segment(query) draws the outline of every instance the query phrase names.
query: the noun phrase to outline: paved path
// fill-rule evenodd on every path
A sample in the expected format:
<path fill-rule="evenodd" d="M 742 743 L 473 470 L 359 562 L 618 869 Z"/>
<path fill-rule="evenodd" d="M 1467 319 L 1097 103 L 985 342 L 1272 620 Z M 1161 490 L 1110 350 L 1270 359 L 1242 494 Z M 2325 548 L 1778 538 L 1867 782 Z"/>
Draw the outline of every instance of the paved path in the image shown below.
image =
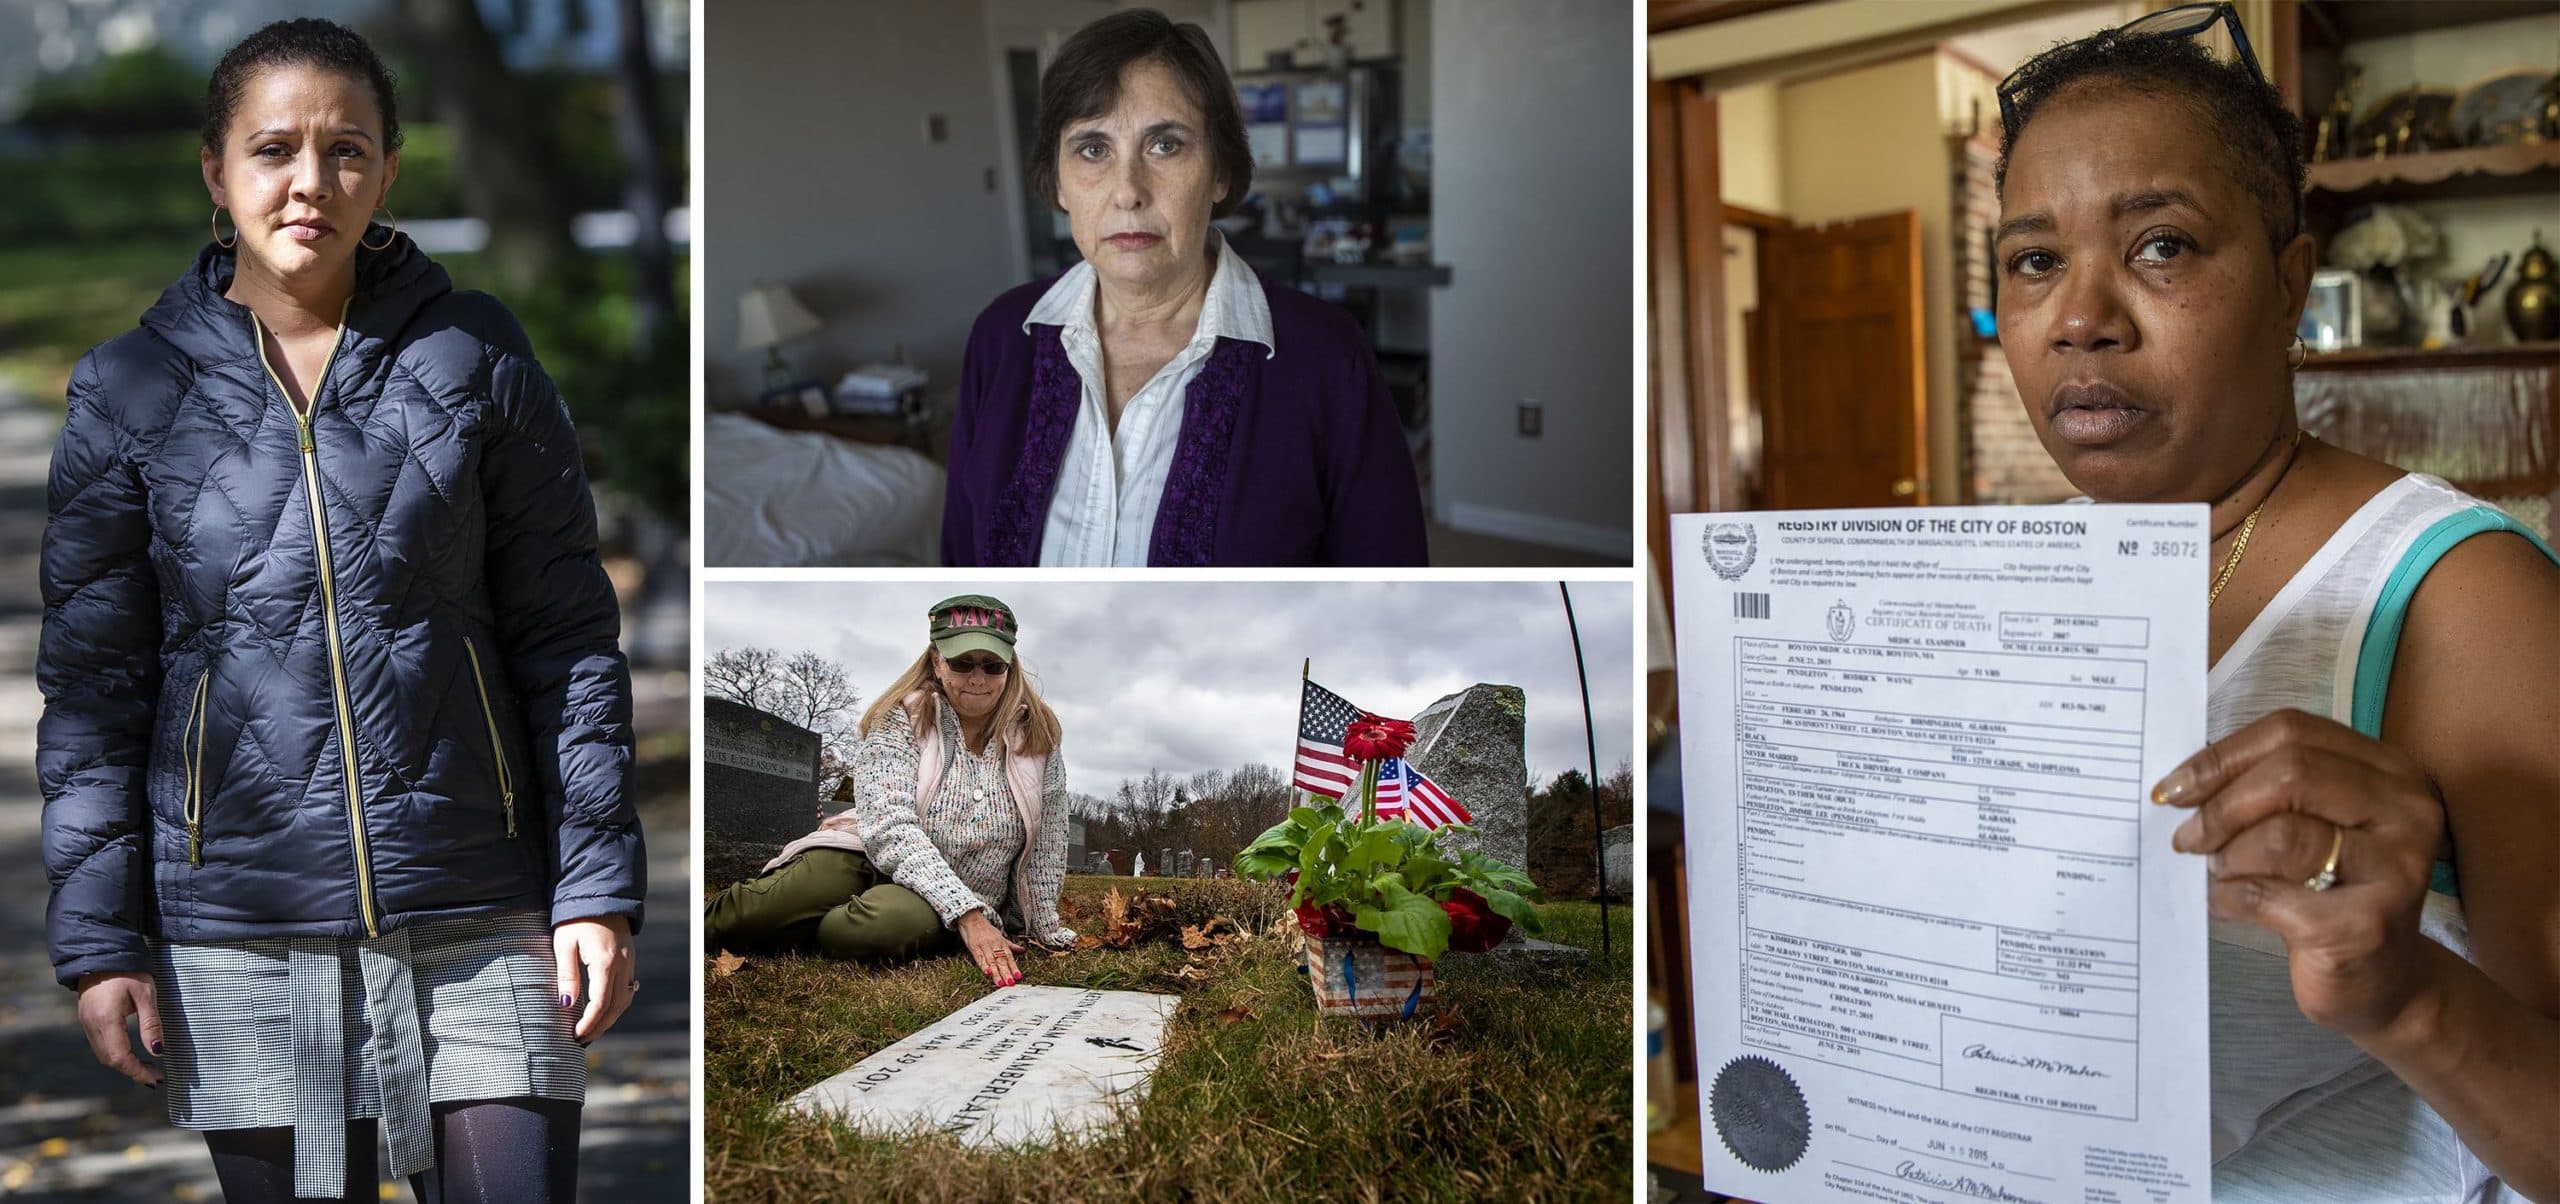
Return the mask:
<path fill-rule="evenodd" d="M 40 857 L 41 804 L 31 764 L 41 700 L 32 677 L 41 616 L 37 568 L 43 522 L 46 463 L 59 421 L 54 409 L 13 397 L 0 385 L 0 868 L 0 1013 L 0 1197 L 123 1201 L 220 1198 L 200 1137 L 166 1125 L 158 1095 L 95 1063 L 77 1026 L 73 994 L 54 984 L 42 927 L 48 891 Z M 654 775 L 678 786 L 643 805 L 651 852 L 649 919 L 637 940 L 644 992 L 613 1033 L 594 1048 L 580 1168 L 583 1199 L 638 1204 L 689 1199 L 689 911 L 688 816 L 680 771 Z M 648 670 L 635 674 L 642 729 L 684 728 L 689 716 L 680 675 Z"/>

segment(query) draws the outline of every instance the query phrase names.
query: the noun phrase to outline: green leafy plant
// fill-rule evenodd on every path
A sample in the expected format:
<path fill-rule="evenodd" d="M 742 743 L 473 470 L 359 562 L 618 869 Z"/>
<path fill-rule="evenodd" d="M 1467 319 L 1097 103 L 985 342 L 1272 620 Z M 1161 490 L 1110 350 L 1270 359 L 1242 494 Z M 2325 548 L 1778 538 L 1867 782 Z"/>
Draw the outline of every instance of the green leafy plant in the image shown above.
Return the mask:
<path fill-rule="evenodd" d="M 1377 819 L 1374 808 L 1375 764 L 1363 777 L 1361 813 L 1348 814 L 1340 803 L 1312 796 L 1280 823 L 1266 830 L 1233 859 L 1239 877 L 1292 880 L 1289 902 L 1304 929 L 1317 936 L 1333 936 L 1344 924 L 1373 934 L 1387 947 L 1433 959 L 1455 946 L 1462 951 L 1490 946 L 1513 923 L 1532 935 L 1543 931 L 1534 902 L 1544 897 L 1521 871 L 1472 850 L 1452 852 L 1441 846 L 1434 831 L 1401 819 Z M 1438 831 L 1472 831 L 1463 824 L 1446 826 Z M 1487 924 L 1490 915 L 1508 923 Z"/>

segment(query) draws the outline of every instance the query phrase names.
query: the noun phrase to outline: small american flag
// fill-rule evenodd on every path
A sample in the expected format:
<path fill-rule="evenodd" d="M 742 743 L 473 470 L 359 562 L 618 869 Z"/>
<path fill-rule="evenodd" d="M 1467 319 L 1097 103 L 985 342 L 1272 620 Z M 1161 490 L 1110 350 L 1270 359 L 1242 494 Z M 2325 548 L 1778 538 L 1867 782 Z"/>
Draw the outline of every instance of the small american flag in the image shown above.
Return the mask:
<path fill-rule="evenodd" d="M 1442 788 L 1401 758 L 1390 758 L 1381 763 L 1377 793 L 1377 813 L 1382 817 L 1402 817 L 1427 828 L 1435 829 L 1446 824 L 1471 822 L 1471 814 Z"/>
<path fill-rule="evenodd" d="M 1309 680 L 1302 681 L 1302 703 L 1292 785 L 1323 797 L 1339 799 L 1356 790 L 1363 764 L 1347 754 L 1343 746 L 1347 728 L 1363 712 L 1346 700 Z M 1399 757 L 1381 762 L 1377 809 L 1382 818 L 1399 815 L 1428 829 L 1454 822 L 1471 822 L 1471 814 L 1448 793 Z"/>

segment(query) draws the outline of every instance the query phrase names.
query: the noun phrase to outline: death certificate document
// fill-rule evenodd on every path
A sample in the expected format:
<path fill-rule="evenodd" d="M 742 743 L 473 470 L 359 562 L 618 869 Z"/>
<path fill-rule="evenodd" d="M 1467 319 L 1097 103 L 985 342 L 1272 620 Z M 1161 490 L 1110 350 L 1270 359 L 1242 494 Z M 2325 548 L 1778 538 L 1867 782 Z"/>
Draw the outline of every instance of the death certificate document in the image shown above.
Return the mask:
<path fill-rule="evenodd" d="M 2169 846 L 2180 812 L 2147 803 L 2148 787 L 2205 743 L 2206 507 L 2195 505 L 1946 508 L 1683 515 L 1671 520 L 1703 1164 L 1708 1188 L 1756 1201 L 2205 1202 L 2209 1187 L 2205 867 Z"/>

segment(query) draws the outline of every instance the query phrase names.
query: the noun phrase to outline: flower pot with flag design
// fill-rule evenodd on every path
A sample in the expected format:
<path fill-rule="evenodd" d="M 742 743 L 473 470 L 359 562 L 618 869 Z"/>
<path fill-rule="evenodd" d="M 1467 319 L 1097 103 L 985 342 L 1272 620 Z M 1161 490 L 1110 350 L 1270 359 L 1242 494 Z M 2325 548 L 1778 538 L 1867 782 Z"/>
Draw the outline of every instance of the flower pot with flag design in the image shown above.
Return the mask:
<path fill-rule="evenodd" d="M 1534 904 L 1540 893 L 1524 873 L 1472 850 L 1452 852 L 1438 844 L 1439 831 L 1465 831 L 1466 811 L 1402 758 L 1415 737 L 1412 725 L 1361 711 L 1310 681 L 1304 683 L 1296 784 L 1310 797 L 1235 857 L 1239 877 L 1290 882 L 1288 902 L 1306 939 L 1306 969 L 1321 1013 L 1378 1022 L 1429 1014 L 1433 960 L 1450 951 L 1479 952 L 1501 940 L 1514 924 L 1532 935 L 1541 928 Z"/>
<path fill-rule="evenodd" d="M 1374 934 L 1349 929 L 1331 936 L 1305 935 L 1304 960 L 1320 1015 L 1352 1018 L 1375 1024 L 1430 1016 L 1434 1005 L 1433 963 L 1430 959 L 1384 946 Z"/>

